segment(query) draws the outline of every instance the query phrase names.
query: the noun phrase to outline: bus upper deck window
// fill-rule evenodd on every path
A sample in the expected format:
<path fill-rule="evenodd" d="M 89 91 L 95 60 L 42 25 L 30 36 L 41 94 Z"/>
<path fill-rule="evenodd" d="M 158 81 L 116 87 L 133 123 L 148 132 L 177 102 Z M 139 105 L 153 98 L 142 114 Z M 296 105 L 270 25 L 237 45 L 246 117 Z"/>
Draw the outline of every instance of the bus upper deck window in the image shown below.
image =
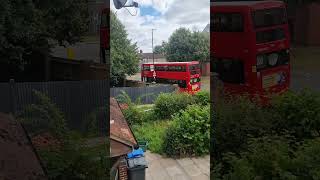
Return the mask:
<path fill-rule="evenodd" d="M 211 22 L 213 22 L 211 28 L 213 32 L 243 32 L 244 28 L 243 17 L 240 13 L 215 13 L 211 15 Z"/>
<path fill-rule="evenodd" d="M 143 70 L 148 71 L 150 71 L 150 66 L 143 66 Z"/>
<path fill-rule="evenodd" d="M 273 8 L 269 9 L 257 10 L 252 13 L 252 17 L 254 24 L 255 28 L 259 28 L 278 25 L 284 24 L 287 22 L 286 17 L 287 19 L 286 13 L 284 8 Z"/>

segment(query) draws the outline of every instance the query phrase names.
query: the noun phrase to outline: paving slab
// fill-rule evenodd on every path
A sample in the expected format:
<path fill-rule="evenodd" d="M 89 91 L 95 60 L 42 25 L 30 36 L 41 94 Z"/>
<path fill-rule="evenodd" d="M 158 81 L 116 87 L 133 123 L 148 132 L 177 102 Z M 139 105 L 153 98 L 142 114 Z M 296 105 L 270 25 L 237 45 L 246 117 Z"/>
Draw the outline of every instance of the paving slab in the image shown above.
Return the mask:
<path fill-rule="evenodd" d="M 152 153 L 148 150 L 145 154 L 148 162 L 148 167 L 146 170 L 146 180 L 209 180 L 210 164 L 210 160 L 209 156 L 206 156 L 198 158 L 188 158 L 176 159 L 164 157 L 158 154 Z"/>

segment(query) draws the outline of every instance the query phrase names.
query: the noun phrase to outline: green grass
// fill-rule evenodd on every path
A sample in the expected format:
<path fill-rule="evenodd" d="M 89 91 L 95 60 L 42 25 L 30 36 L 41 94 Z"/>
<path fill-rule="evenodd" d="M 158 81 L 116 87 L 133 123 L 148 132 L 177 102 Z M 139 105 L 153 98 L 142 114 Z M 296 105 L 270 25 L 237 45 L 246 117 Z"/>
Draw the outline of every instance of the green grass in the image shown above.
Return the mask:
<path fill-rule="evenodd" d="M 152 110 L 154 106 L 154 104 L 144 104 L 142 105 L 138 105 L 136 106 L 138 110 L 142 112 L 150 110 Z"/>
<path fill-rule="evenodd" d="M 139 140 L 147 140 L 149 145 L 148 146 L 148 150 L 153 151 L 151 152 L 162 154 L 162 145 L 164 140 L 164 136 L 167 128 L 169 127 L 172 122 L 167 120 L 160 120 L 162 121 L 158 121 L 148 122 L 141 125 L 134 125 L 132 128 L 133 131 L 138 141 Z"/>

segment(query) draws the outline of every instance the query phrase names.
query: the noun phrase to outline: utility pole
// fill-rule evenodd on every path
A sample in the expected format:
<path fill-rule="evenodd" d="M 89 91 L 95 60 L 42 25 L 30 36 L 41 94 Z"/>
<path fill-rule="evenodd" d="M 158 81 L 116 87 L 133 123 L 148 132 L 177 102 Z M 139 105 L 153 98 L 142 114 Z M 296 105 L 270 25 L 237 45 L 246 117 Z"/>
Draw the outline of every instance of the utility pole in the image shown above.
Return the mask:
<path fill-rule="evenodd" d="M 153 41 L 153 31 L 157 29 L 152 29 L 152 48 L 153 62 L 153 66 L 154 64 L 154 54 Z"/>
<path fill-rule="evenodd" d="M 157 29 L 152 29 L 152 52 L 153 62 L 153 67 L 156 68 L 154 66 L 155 65 L 154 60 L 154 54 L 153 41 L 153 31 Z M 155 77 L 156 79 L 155 75 L 156 77 L 155 72 L 155 68 L 154 70 L 153 75 L 153 82 L 154 84 L 156 80 Z"/>

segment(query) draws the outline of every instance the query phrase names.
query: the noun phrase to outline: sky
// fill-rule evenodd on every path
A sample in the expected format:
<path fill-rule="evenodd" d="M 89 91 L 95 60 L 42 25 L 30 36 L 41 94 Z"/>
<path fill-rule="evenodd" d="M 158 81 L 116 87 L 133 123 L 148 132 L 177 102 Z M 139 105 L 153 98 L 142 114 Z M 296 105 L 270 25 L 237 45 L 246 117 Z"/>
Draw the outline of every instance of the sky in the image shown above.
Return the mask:
<path fill-rule="evenodd" d="M 160 45 L 163 41 L 167 41 L 171 34 L 178 28 L 183 27 L 193 30 L 202 31 L 210 21 L 210 0 L 134 0 L 139 4 L 139 8 L 124 8 L 117 10 L 114 8 L 113 1 L 111 0 L 111 8 L 116 14 L 118 18 L 124 25 L 132 42 L 137 42 L 138 48 L 144 52 L 152 52 L 152 29 L 156 29 L 154 32 L 154 45 Z M 127 4 L 131 4 L 132 0 L 128 0 Z M 135 15 L 137 16 L 132 16 L 131 14 Z"/>

